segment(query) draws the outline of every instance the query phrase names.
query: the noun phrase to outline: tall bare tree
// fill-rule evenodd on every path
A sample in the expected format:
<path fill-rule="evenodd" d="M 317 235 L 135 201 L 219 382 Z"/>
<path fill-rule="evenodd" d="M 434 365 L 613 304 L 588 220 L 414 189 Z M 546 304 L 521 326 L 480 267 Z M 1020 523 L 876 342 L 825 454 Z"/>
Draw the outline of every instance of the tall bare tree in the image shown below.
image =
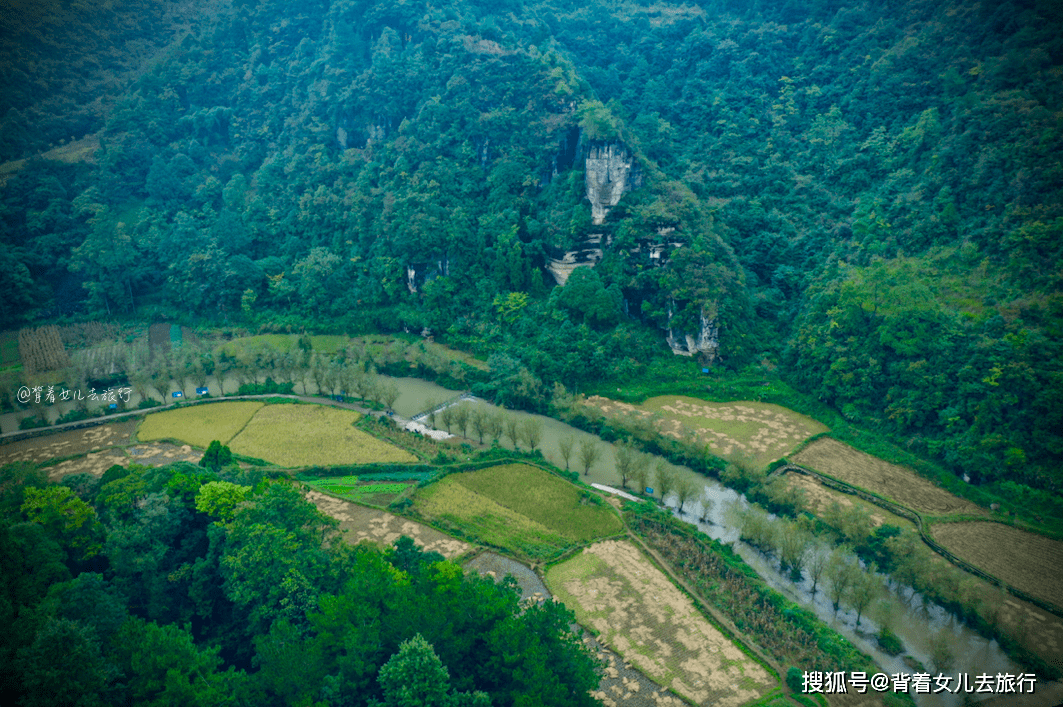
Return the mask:
<path fill-rule="evenodd" d="M 478 436 L 479 443 L 483 444 L 485 434 L 488 430 L 489 425 L 488 410 L 481 405 L 477 404 L 472 410 L 470 415 L 472 428 Z"/>
<path fill-rule="evenodd" d="M 467 438 L 467 434 L 470 418 L 470 411 L 467 404 L 462 403 L 455 406 L 454 417 L 455 423 L 462 434 L 463 438 Z"/>
<path fill-rule="evenodd" d="M 667 497 L 674 490 L 677 477 L 675 470 L 663 461 L 658 461 L 655 470 L 655 481 L 657 488 L 661 495 L 661 503 L 667 505 Z"/>
<path fill-rule="evenodd" d="M 614 446 L 615 466 L 620 479 L 622 488 L 626 488 L 631 474 L 635 455 L 637 454 L 636 450 L 627 442 L 622 442 Z"/>
<path fill-rule="evenodd" d="M 592 465 L 599 459 L 601 452 L 599 445 L 592 439 L 586 439 L 580 443 L 579 458 L 584 470 L 584 476 L 589 475 L 589 471 Z"/>
<path fill-rule="evenodd" d="M 381 399 L 387 410 L 394 411 L 394 405 L 400 395 L 400 392 L 397 386 L 393 381 L 390 381 L 385 384 L 381 385 L 380 390 Z"/>
<path fill-rule="evenodd" d="M 540 418 L 530 417 L 524 420 L 523 427 L 523 435 L 528 444 L 528 446 L 533 452 L 537 449 L 542 440 L 544 429 L 544 423 Z"/>
<path fill-rule="evenodd" d="M 505 420 L 505 436 L 509 439 L 515 450 L 519 448 L 519 443 L 522 436 L 522 433 L 520 421 L 514 416 L 510 415 Z"/>
<path fill-rule="evenodd" d="M 575 444 L 575 437 L 569 434 L 559 438 L 559 451 L 565 463 L 565 467 L 566 471 L 569 470 L 569 464 Z"/>
<path fill-rule="evenodd" d="M 697 487 L 692 479 L 680 476 L 676 479 L 675 486 L 675 491 L 677 499 L 677 509 L 681 515 L 685 513 L 684 508 L 686 504 L 697 492 Z"/>

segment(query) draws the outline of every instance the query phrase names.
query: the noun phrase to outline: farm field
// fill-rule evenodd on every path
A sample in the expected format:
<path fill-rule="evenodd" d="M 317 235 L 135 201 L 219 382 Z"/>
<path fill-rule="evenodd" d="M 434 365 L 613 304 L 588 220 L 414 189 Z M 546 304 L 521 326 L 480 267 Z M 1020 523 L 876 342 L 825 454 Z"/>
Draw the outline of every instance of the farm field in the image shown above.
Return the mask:
<path fill-rule="evenodd" d="M 886 524 L 902 528 L 916 528 L 915 524 L 905 517 L 895 514 L 861 498 L 828 488 L 810 476 L 798 473 L 787 473 L 784 478 L 788 484 L 802 493 L 807 507 L 814 515 L 821 516 L 835 501 L 844 509 L 855 506 L 866 510 L 870 515 L 871 522 L 874 527 Z"/>
<path fill-rule="evenodd" d="M 110 447 L 128 445 L 137 423 L 133 420 L 62 432 L 56 434 L 31 438 L 0 445 L 0 464 L 23 461 L 43 462 L 54 458 L 78 455 Z"/>
<path fill-rule="evenodd" d="M 163 466 L 178 461 L 199 462 L 203 455 L 202 451 L 194 449 L 189 445 L 175 445 L 167 443 L 154 443 L 143 445 L 136 445 L 125 449 L 134 463 L 150 466 Z"/>
<path fill-rule="evenodd" d="M 420 523 L 380 510 L 358 505 L 314 490 L 309 490 L 306 496 L 321 512 L 338 520 L 346 542 L 354 545 L 365 540 L 386 548 L 403 535 L 409 536 L 427 552 L 438 552 L 450 560 L 471 551 L 472 546 Z"/>
<path fill-rule="evenodd" d="M 938 487 L 912 470 L 890 463 L 829 438 L 821 438 L 812 443 L 791 458 L 796 463 L 853 485 L 875 493 L 921 513 L 944 515 L 961 513 L 972 514 L 986 514 L 985 510 Z"/>
<path fill-rule="evenodd" d="M 575 612 L 580 623 L 599 632 L 602 642 L 613 648 L 655 681 L 700 704 L 708 702 L 726 707 L 737 707 L 767 694 L 777 683 L 762 666 L 744 653 L 706 620 L 686 597 L 633 545 L 627 541 L 607 540 L 591 546 L 575 557 L 551 568 L 546 575 L 547 584 L 553 593 Z"/>
<path fill-rule="evenodd" d="M 214 439 L 226 444 L 243 429 L 258 411 L 263 407 L 265 403 L 250 401 L 232 401 L 199 405 L 151 414 L 146 417 L 139 428 L 137 437 L 139 441 L 146 442 L 164 439 L 175 439 L 205 449 Z"/>
<path fill-rule="evenodd" d="M 267 461 L 284 467 L 323 466 L 377 462 L 403 463 L 416 461 L 416 457 L 404 450 L 382 441 L 352 426 L 361 416 L 351 411 L 315 405 L 293 405 L 281 404 L 267 406 L 258 411 L 229 445 L 233 452 Z"/>
<path fill-rule="evenodd" d="M 102 477 L 106 470 L 115 465 L 126 467 L 132 461 L 121 449 L 114 448 L 92 453 L 73 459 L 67 460 L 46 468 L 49 482 L 59 482 L 64 477 L 71 474 L 86 473 L 96 477 Z"/>
<path fill-rule="evenodd" d="M 1058 607 L 1063 607 L 1063 543 L 1003 524 L 990 522 L 964 522 L 932 525 L 930 531 L 935 540 L 947 549 L 963 559 L 1004 581 Z"/>
<path fill-rule="evenodd" d="M 606 505 L 584 504 L 579 490 L 565 481 L 537 468 L 519 464 L 508 464 L 472 472 L 454 474 L 414 494 L 414 510 L 427 518 L 433 519 L 464 534 L 528 557 L 544 558 L 555 557 L 570 545 L 618 533 L 623 528 L 619 519 Z"/>
<path fill-rule="evenodd" d="M 375 505 L 385 505 L 417 482 L 364 481 L 355 476 L 345 476 L 343 477 L 330 477 L 305 481 L 308 486 L 331 494 L 340 496 L 347 499 Z"/>
<path fill-rule="evenodd" d="M 451 476 L 455 481 L 469 490 L 486 497 L 537 522 L 566 537 L 576 541 L 588 541 L 622 532 L 622 523 L 617 516 L 603 507 L 584 503 L 578 487 L 539 468 L 522 464 L 509 464 Z"/>
<path fill-rule="evenodd" d="M 802 441 L 815 434 L 827 431 L 825 426 L 812 419 L 777 405 L 749 401 L 714 403 L 686 396 L 660 396 L 649 399 L 637 406 L 596 396 L 587 399 L 586 404 L 609 416 L 641 417 L 654 422 L 660 434 L 677 440 L 692 439 L 708 446 L 711 451 L 720 456 L 744 455 L 752 459 L 759 465 L 765 465 L 788 454 Z"/>

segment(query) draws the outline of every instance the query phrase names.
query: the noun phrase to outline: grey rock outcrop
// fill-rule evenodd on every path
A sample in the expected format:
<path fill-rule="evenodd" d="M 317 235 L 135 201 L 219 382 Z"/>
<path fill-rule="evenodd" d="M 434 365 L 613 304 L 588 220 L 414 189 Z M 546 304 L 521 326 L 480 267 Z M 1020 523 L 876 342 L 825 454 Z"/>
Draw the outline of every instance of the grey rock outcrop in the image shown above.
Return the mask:
<path fill-rule="evenodd" d="M 682 332 L 676 333 L 672 328 L 668 328 L 667 342 L 674 354 L 686 356 L 693 356 L 697 354 L 705 354 L 709 364 L 713 362 L 718 354 L 719 346 L 719 328 L 715 319 L 708 319 L 703 310 L 700 315 L 699 329 L 696 336 Z"/>
<path fill-rule="evenodd" d="M 587 150 L 585 169 L 586 196 L 591 204 L 593 224 L 598 225 L 603 223 L 609 210 L 618 204 L 623 194 L 641 186 L 641 174 L 630 151 L 621 143 L 609 143 L 592 143 Z"/>

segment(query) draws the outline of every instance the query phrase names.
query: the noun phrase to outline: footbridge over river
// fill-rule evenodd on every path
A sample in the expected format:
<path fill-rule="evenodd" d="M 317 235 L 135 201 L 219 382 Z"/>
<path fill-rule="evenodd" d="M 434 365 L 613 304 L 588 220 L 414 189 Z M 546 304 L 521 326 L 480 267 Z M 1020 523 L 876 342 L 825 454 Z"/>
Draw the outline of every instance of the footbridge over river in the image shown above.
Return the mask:
<path fill-rule="evenodd" d="M 445 409 L 467 400 L 473 401 L 478 399 L 470 391 L 466 391 L 452 397 L 441 403 L 414 415 L 408 419 L 412 422 L 422 422 L 432 414 L 440 412 Z"/>

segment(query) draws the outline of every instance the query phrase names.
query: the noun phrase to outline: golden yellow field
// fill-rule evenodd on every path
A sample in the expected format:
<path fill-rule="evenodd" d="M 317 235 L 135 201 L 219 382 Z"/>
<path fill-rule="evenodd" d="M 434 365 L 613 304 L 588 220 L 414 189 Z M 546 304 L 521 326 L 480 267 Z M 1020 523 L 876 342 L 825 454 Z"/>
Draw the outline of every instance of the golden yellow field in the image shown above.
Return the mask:
<path fill-rule="evenodd" d="M 230 449 L 236 453 L 264 460 L 285 467 L 324 466 L 378 462 L 414 462 L 417 458 L 408 452 L 371 436 L 351 426 L 360 418 L 358 414 L 351 411 L 316 405 L 296 405 L 281 404 L 267 406 L 258 411 L 246 426 L 229 444 Z"/>
<path fill-rule="evenodd" d="M 599 632 L 604 643 L 612 647 L 656 682 L 698 703 L 736 707 L 761 697 L 778 684 L 764 668 L 743 652 L 707 621 L 684 595 L 633 545 L 627 541 L 607 540 L 591 546 L 575 557 L 550 569 L 545 577 L 552 593 L 575 612 L 580 623 Z"/>
<path fill-rule="evenodd" d="M 164 439 L 176 439 L 201 448 L 207 448 L 212 440 L 217 440 L 225 444 L 234 437 L 263 406 L 262 402 L 244 401 L 231 401 L 199 405 L 151 414 L 145 418 L 137 432 L 137 439 L 142 442 Z"/>
<path fill-rule="evenodd" d="M 931 533 L 936 541 L 961 558 L 1015 587 L 1063 609 L 1063 543 L 1000 523 L 985 522 L 941 523 L 932 526 Z"/>
<path fill-rule="evenodd" d="M 795 463 L 872 492 L 919 512 L 940 515 L 961 513 L 974 514 L 985 514 L 983 509 L 938 487 L 912 470 L 892 464 L 830 438 L 820 438 L 791 458 Z"/>
<path fill-rule="evenodd" d="M 686 396 L 662 396 L 651 398 L 637 406 L 596 396 L 587 399 L 586 404 L 611 417 L 641 418 L 654 424 L 660 434 L 679 440 L 685 439 L 706 445 L 714 453 L 723 457 L 738 455 L 750 457 L 760 466 L 785 456 L 808 437 L 828 430 L 822 423 L 777 405 L 747 401 L 723 403 L 713 403 Z"/>

